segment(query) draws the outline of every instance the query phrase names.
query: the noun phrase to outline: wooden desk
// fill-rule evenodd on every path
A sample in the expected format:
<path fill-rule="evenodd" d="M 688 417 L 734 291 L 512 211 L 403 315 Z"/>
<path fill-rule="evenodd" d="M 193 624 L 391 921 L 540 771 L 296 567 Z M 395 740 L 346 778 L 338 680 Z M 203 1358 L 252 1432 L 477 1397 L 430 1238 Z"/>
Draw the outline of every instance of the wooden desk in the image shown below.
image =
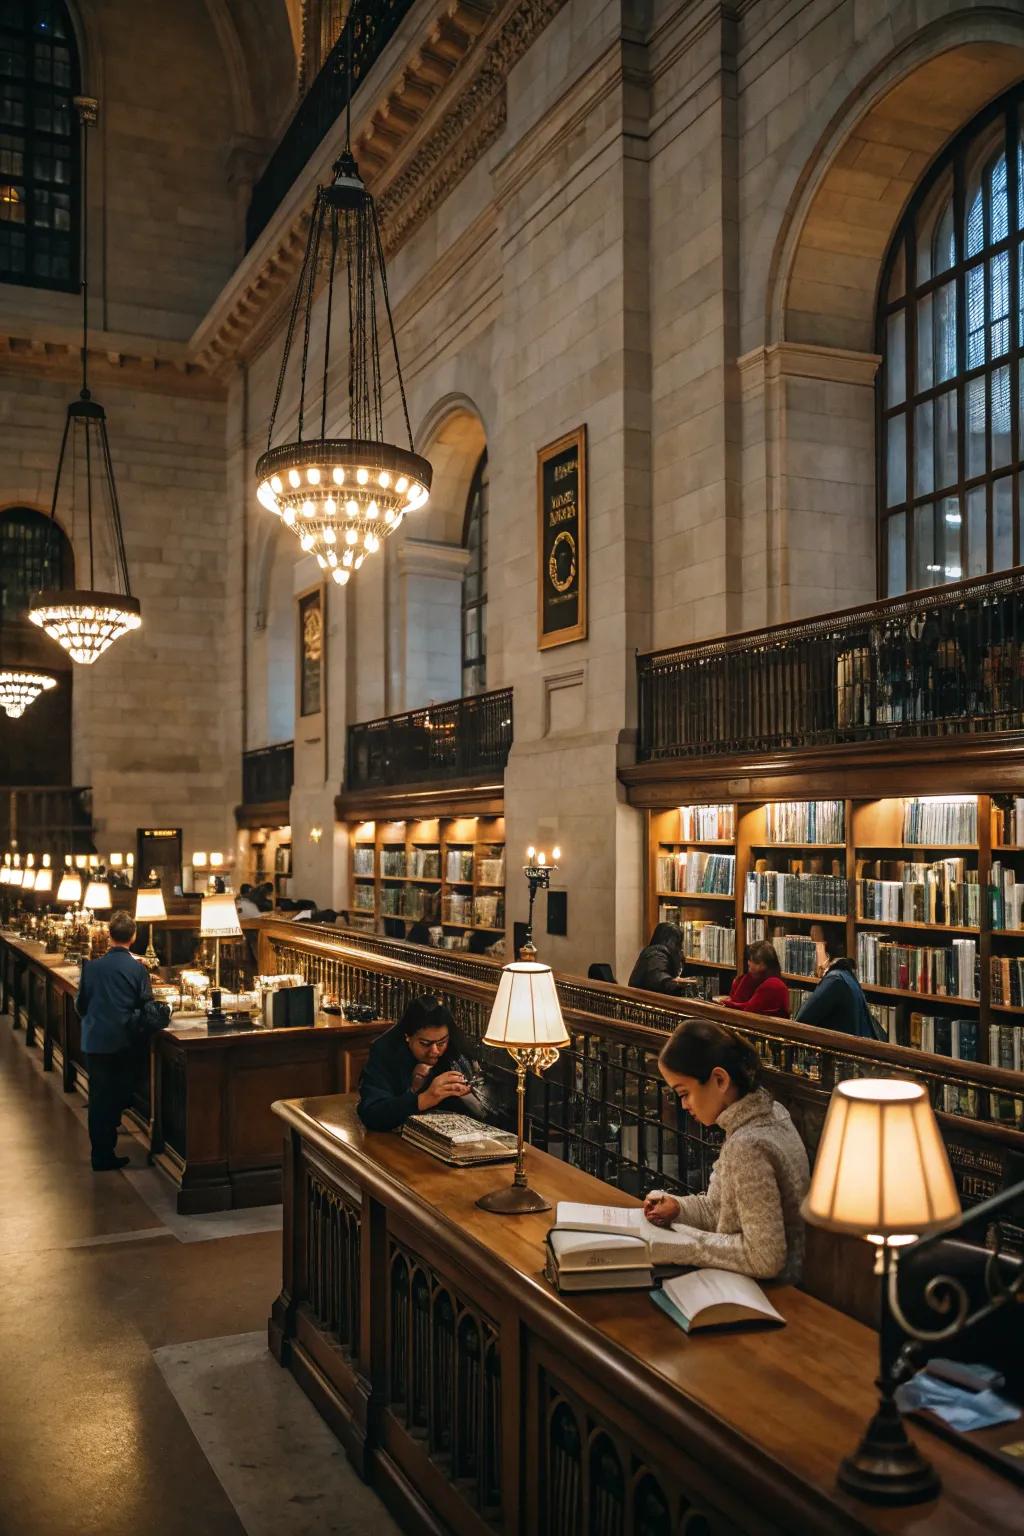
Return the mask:
<path fill-rule="evenodd" d="M 687 1337 L 640 1292 L 559 1297 L 542 1277 L 542 1241 L 552 1216 L 499 1217 L 476 1208 L 477 1195 L 511 1180 L 510 1167 L 451 1171 L 395 1136 L 363 1131 L 350 1099 L 328 1098 L 277 1104 L 274 1111 L 286 1122 L 284 1282 L 270 1321 L 270 1345 L 331 1424 L 361 1473 L 377 1486 L 407 1531 L 491 1536 L 727 1536 L 826 1536 L 847 1532 L 925 1533 L 929 1536 L 1007 1536 L 1022 1529 L 1020 1489 L 920 1428 L 912 1430 L 943 1476 L 941 1498 L 913 1509 L 875 1509 L 849 1498 L 834 1487 L 837 1463 L 856 1443 L 873 1409 L 877 1343 L 871 1331 L 795 1288 L 772 1288 L 786 1329 Z M 550 1198 L 636 1204 L 578 1170 L 531 1148 L 527 1154 L 529 1183 Z"/>

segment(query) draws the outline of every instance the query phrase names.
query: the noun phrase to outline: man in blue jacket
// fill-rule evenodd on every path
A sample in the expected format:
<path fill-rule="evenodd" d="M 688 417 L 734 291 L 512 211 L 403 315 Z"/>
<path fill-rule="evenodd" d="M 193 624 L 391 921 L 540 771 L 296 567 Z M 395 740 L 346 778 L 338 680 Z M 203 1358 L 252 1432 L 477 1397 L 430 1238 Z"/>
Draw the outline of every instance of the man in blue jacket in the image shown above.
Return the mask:
<path fill-rule="evenodd" d="M 131 1101 L 133 1076 L 139 1060 L 128 1030 L 128 1019 L 153 994 L 147 969 L 129 950 L 136 933 L 135 920 L 126 912 L 116 912 L 109 922 L 110 948 L 101 958 L 83 964 L 75 1008 L 82 1020 L 81 1043 L 87 1058 L 89 1074 L 88 1122 L 94 1171 L 115 1170 L 128 1164 L 129 1158 L 116 1156 L 117 1129 L 121 1114 Z"/>

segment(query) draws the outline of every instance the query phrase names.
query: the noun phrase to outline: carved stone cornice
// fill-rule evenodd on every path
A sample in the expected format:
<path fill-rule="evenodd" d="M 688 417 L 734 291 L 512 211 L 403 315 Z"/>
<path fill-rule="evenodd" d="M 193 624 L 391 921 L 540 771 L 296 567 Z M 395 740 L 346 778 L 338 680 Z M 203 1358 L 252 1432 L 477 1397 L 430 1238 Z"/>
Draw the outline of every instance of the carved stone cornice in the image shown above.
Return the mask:
<path fill-rule="evenodd" d="M 185 346 L 159 342 L 144 337 L 95 337 L 88 351 L 89 377 L 101 399 L 105 386 L 148 388 L 160 393 L 210 400 L 224 399 L 226 386 L 223 380 L 219 380 L 189 356 Z M 27 322 L 21 335 L 9 324 L 0 331 L 0 371 L 25 370 L 71 387 L 81 383 L 81 338 L 40 331 Z"/>

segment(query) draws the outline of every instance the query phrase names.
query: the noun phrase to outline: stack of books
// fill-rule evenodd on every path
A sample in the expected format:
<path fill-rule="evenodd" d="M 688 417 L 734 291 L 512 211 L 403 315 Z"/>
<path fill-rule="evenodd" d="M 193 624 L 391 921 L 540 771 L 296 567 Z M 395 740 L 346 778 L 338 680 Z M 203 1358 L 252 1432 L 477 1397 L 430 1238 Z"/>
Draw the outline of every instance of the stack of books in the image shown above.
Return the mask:
<path fill-rule="evenodd" d="M 416 920 L 436 920 L 439 914 L 440 902 L 440 894 L 438 890 L 413 886 L 405 886 L 401 893 L 402 900 L 400 909 L 403 916 Z M 394 894 L 386 887 L 382 892 L 382 896 Z"/>
<path fill-rule="evenodd" d="M 353 905 L 356 910 L 368 911 L 372 912 L 375 906 L 374 895 L 374 887 L 370 884 L 356 883 L 353 888 Z"/>
<path fill-rule="evenodd" d="M 913 946 L 896 942 L 883 935 L 859 933 L 857 937 L 857 970 L 862 984 L 875 985 L 919 993 L 972 999 L 977 997 L 977 945 L 975 939 L 955 939 L 949 946 Z"/>
<path fill-rule="evenodd" d="M 991 1065 L 1014 1071 L 1024 1071 L 1024 1031 L 1017 1024 L 991 1024 L 989 1028 L 989 1060 Z"/>
<path fill-rule="evenodd" d="M 1007 810 L 1001 807 L 995 807 L 995 822 L 993 840 L 995 844 L 1018 846 L 1024 845 L 1024 797 L 1015 797 Z"/>
<path fill-rule="evenodd" d="M 869 1010 L 884 1032 L 888 1040 L 894 1043 L 898 1043 L 900 1012 L 898 1005 L 869 1003 Z"/>
<path fill-rule="evenodd" d="M 976 843 L 978 834 L 977 801 L 976 797 L 944 799 L 929 799 L 911 799 L 905 802 L 902 841 L 909 845 L 926 845 L 955 846 Z"/>
<path fill-rule="evenodd" d="M 517 1136 L 495 1126 L 458 1113 L 430 1112 L 411 1116 L 403 1123 L 402 1138 L 449 1165 L 464 1167 L 515 1160 L 517 1148 Z"/>
<path fill-rule="evenodd" d="M 746 876 L 744 904 L 747 911 L 774 910 L 787 912 L 843 916 L 847 913 L 848 897 L 848 886 L 845 878 L 836 875 L 792 873 L 764 869 L 751 871 Z"/>
<path fill-rule="evenodd" d="M 691 850 L 686 853 L 658 855 L 657 864 L 658 890 L 691 894 L 734 894 L 736 855 L 711 854 L 697 850 Z"/>
<path fill-rule="evenodd" d="M 680 838 L 685 841 L 716 841 L 733 839 L 735 835 L 735 806 L 731 804 L 705 804 L 680 807 Z"/>
<path fill-rule="evenodd" d="M 385 915 L 394 916 L 405 915 L 405 906 L 404 902 L 405 892 L 402 886 L 385 886 L 380 887 L 380 912 Z"/>
<path fill-rule="evenodd" d="M 816 801 L 770 802 L 767 806 L 767 835 L 769 843 L 782 844 L 837 844 L 845 841 L 845 806 L 842 800 Z"/>

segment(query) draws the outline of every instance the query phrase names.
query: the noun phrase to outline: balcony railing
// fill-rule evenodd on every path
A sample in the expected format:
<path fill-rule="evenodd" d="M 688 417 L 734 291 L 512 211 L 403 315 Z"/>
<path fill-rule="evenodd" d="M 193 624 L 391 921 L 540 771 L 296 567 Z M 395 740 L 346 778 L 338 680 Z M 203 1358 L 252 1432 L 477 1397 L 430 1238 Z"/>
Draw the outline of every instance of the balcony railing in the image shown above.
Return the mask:
<path fill-rule="evenodd" d="M 0 848 L 5 849 L 14 846 L 22 853 L 49 854 L 56 859 L 66 853 L 85 853 L 94 851 L 90 788 L 81 787 L 0 787 Z"/>
<path fill-rule="evenodd" d="M 287 742 L 242 754 L 243 803 L 249 806 L 289 801 L 294 777 L 294 757 L 293 742 Z"/>
<path fill-rule="evenodd" d="M 501 773 L 506 765 L 513 738 L 512 688 L 455 700 L 411 712 L 349 726 L 346 787 L 350 791 L 380 787 L 468 779 L 481 774 Z"/>
<path fill-rule="evenodd" d="M 650 761 L 919 736 L 952 736 L 1020 729 L 1024 722 L 1024 567 L 997 577 L 985 577 L 800 622 L 638 657 L 639 760 Z"/>
<path fill-rule="evenodd" d="M 343 30 L 296 112 L 254 188 L 246 218 L 246 249 L 253 245 L 324 137 L 344 112 L 348 99 L 347 32 Z M 354 19 L 352 41 L 352 65 L 353 95 L 394 34 L 415 0 L 373 0 L 372 4 L 361 9 Z"/>

